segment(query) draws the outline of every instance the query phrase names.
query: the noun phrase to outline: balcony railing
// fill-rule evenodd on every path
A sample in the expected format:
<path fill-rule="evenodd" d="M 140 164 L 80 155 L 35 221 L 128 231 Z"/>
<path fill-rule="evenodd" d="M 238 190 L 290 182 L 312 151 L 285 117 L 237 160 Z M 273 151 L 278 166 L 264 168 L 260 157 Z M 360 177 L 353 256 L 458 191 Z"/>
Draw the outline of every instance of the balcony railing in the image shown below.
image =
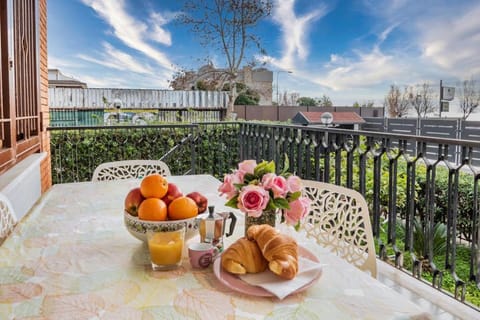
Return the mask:
<path fill-rule="evenodd" d="M 479 209 L 478 186 L 480 169 L 471 165 L 472 154 L 480 149 L 480 142 L 326 128 L 249 123 L 219 123 L 159 126 L 51 128 L 52 169 L 54 182 L 61 182 L 89 180 L 94 168 L 101 162 L 137 158 L 165 160 L 174 174 L 209 173 L 221 178 L 241 160 L 250 158 L 274 160 L 282 170 L 285 154 L 289 160 L 289 170 L 304 178 L 333 183 L 355 189 L 362 193 L 369 203 L 373 229 L 379 257 L 420 279 L 423 274 L 434 287 L 441 290 L 452 285 L 453 297 L 465 301 L 466 286 L 475 291 L 480 278 L 479 235 Z M 460 150 L 458 165 L 449 161 L 452 150 Z"/>

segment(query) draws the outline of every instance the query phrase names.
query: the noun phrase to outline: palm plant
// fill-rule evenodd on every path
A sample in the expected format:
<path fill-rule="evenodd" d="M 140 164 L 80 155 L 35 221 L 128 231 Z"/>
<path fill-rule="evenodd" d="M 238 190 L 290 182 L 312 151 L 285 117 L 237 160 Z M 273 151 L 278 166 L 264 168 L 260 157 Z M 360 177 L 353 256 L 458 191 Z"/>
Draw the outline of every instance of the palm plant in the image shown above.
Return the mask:
<path fill-rule="evenodd" d="M 428 252 L 424 252 L 427 239 L 427 233 L 428 231 L 425 224 L 421 222 L 417 217 L 413 221 L 413 245 L 412 243 L 413 252 L 422 262 L 423 269 L 427 271 L 431 271 L 430 263 L 428 262 L 433 261 L 433 257 L 437 256 L 444 255 L 446 251 L 447 243 L 446 239 L 447 237 L 447 231 L 445 223 L 438 222 L 434 225 L 433 232 L 433 256 L 428 258 Z"/>

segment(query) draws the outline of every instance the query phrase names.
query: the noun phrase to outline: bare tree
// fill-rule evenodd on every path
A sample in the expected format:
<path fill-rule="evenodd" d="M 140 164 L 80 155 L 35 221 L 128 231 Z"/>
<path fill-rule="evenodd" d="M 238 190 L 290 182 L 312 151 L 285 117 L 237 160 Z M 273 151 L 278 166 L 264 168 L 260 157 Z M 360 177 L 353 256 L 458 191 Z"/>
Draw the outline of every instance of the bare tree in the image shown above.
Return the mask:
<path fill-rule="evenodd" d="M 421 85 L 416 87 L 411 86 L 407 89 L 409 93 L 407 93 L 409 104 L 413 107 L 417 114 L 418 118 L 425 118 L 427 114 L 435 111 L 434 98 L 434 94 L 433 90 L 428 82 L 426 82 Z"/>
<path fill-rule="evenodd" d="M 194 81 L 196 77 L 196 73 L 193 71 L 185 71 L 181 70 L 183 71 L 178 71 L 174 74 L 172 79 L 169 82 L 170 87 L 175 90 L 192 90 L 192 84 L 190 83 L 194 82 Z"/>
<path fill-rule="evenodd" d="M 479 106 L 480 100 L 480 90 L 476 81 L 472 78 L 469 80 L 464 80 L 459 87 L 458 94 L 460 108 L 463 114 L 462 119 L 466 120 L 471 113 Z"/>
<path fill-rule="evenodd" d="M 374 101 L 370 100 L 368 100 L 360 103 L 357 101 L 354 102 L 352 106 L 356 108 L 370 108 L 374 107 Z"/>
<path fill-rule="evenodd" d="M 387 107 L 389 117 L 394 118 L 400 118 L 406 115 L 408 112 L 410 105 L 408 97 L 408 92 L 406 86 L 402 93 L 399 87 L 395 85 L 391 85 L 388 93 L 385 99 L 384 105 Z"/>
<path fill-rule="evenodd" d="M 283 97 L 281 101 L 280 100 L 280 105 L 289 105 L 288 92 L 285 90 L 283 94 Z"/>
<path fill-rule="evenodd" d="M 323 107 L 332 107 L 333 105 L 332 101 L 331 101 L 330 97 L 329 97 L 324 94 L 323 95 L 319 100 L 318 98 L 318 106 Z"/>
<path fill-rule="evenodd" d="M 186 0 L 184 7 L 183 12 L 177 16 L 177 20 L 182 23 L 190 26 L 192 31 L 198 36 L 201 44 L 205 47 L 218 49 L 224 54 L 227 66 L 223 69 L 217 69 L 217 72 L 221 73 L 221 81 L 218 87 L 222 88 L 225 83 L 229 83 L 229 106 L 227 112 L 227 117 L 233 112 L 234 102 L 238 95 L 235 83 L 238 73 L 239 68 L 246 58 L 246 55 L 249 48 L 254 47 L 262 53 L 265 53 L 260 44 L 260 40 L 254 30 L 260 20 L 270 15 L 272 5 L 271 0 Z M 253 56 L 253 52 L 249 51 Z"/>

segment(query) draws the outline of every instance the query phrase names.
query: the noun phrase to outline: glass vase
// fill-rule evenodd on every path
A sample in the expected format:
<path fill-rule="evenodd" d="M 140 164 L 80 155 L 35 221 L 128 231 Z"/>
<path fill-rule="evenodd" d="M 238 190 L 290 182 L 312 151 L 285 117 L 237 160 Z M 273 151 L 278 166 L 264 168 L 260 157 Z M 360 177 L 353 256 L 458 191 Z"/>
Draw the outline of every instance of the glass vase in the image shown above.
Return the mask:
<path fill-rule="evenodd" d="M 276 210 L 267 210 L 263 211 L 262 215 L 258 217 L 254 217 L 246 215 L 245 216 L 245 236 L 247 236 L 247 231 L 250 226 L 255 225 L 267 224 L 275 228 L 277 223 L 277 220 L 279 216 L 279 212 L 278 209 L 274 209 Z"/>

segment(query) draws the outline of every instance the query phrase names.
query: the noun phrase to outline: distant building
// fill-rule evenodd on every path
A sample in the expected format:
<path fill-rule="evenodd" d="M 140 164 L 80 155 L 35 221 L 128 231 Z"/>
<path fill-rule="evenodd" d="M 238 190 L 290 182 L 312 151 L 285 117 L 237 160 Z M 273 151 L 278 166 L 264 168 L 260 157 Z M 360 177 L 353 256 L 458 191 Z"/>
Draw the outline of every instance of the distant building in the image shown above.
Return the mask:
<path fill-rule="evenodd" d="M 58 69 L 48 69 L 48 87 L 51 88 L 83 88 L 83 89 L 87 88 L 87 84 L 71 77 L 69 77 L 65 75 Z"/>
<path fill-rule="evenodd" d="M 329 112 L 334 117 L 331 121 L 328 126 L 333 127 L 347 129 L 353 129 L 358 130 L 358 125 L 365 123 L 365 120 L 359 115 L 355 112 Z M 292 119 L 292 124 L 300 124 L 306 126 L 326 126 L 322 121 L 322 115 L 326 112 L 298 112 Z"/>
<path fill-rule="evenodd" d="M 200 89 L 205 90 L 215 90 L 221 82 L 221 79 L 224 69 L 216 69 L 211 63 L 203 66 L 196 72 L 191 71 L 187 72 L 181 77 L 177 78 L 171 82 L 171 87 L 175 90 L 196 90 Z M 254 69 L 248 66 L 238 71 L 237 81 L 244 84 L 251 89 L 255 90 L 260 96 L 259 105 L 272 105 L 272 92 L 273 72 L 265 68 L 258 68 Z M 199 88 L 199 85 L 204 85 L 206 88 Z"/>

